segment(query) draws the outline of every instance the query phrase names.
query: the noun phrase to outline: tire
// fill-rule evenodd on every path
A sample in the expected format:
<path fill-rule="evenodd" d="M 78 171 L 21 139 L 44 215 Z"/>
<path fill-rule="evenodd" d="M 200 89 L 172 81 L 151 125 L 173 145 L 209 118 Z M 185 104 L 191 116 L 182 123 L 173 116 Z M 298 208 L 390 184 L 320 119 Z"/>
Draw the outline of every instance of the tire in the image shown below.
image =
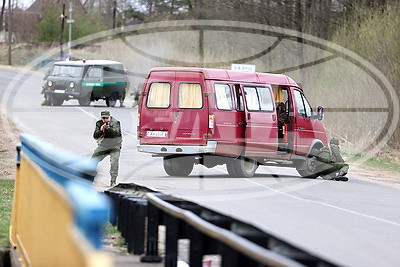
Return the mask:
<path fill-rule="evenodd" d="M 44 106 L 52 106 L 52 101 L 51 97 L 47 94 L 45 94 L 44 97 L 44 99 L 41 105 Z"/>
<path fill-rule="evenodd" d="M 114 107 L 116 104 L 118 98 L 118 94 L 117 93 L 113 93 L 110 97 L 106 97 L 106 105 L 109 107 Z"/>
<path fill-rule="evenodd" d="M 318 163 L 316 156 L 317 155 L 319 150 L 315 149 L 312 149 L 310 155 L 304 160 L 296 167 L 297 172 L 304 178 L 316 178 L 320 175 L 317 171 L 317 161 Z"/>
<path fill-rule="evenodd" d="M 253 177 L 258 167 L 257 163 L 254 159 L 242 157 L 237 158 L 239 159 L 234 159 L 227 162 L 227 169 L 229 174 L 234 177 L 242 177 L 249 178 Z"/>
<path fill-rule="evenodd" d="M 78 99 L 78 101 L 80 106 L 89 106 L 91 103 L 90 94 L 89 96 L 83 97 Z"/>
<path fill-rule="evenodd" d="M 166 173 L 171 176 L 188 176 L 192 171 L 194 166 L 194 162 L 193 157 L 164 157 L 163 160 L 163 166 Z"/>
<path fill-rule="evenodd" d="M 234 164 L 234 160 L 236 159 L 229 159 L 226 163 L 226 168 L 229 175 L 229 176 L 234 177 L 238 177 L 238 176 L 235 169 Z"/>
<path fill-rule="evenodd" d="M 61 106 L 63 104 L 64 100 L 64 99 L 56 97 L 52 96 L 54 97 L 51 97 L 51 101 L 53 106 Z"/>

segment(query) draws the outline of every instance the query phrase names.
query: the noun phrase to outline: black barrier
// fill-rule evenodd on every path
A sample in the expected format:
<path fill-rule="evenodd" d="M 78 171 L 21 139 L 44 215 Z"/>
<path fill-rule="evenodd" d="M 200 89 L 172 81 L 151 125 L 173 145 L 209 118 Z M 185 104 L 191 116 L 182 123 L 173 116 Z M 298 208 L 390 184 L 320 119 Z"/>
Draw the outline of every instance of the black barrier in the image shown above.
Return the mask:
<path fill-rule="evenodd" d="M 146 253 L 141 256 L 141 262 L 160 262 L 163 258 L 159 255 L 158 244 L 159 239 L 158 232 L 158 227 L 164 224 L 166 228 L 164 265 L 168 267 L 177 266 L 178 248 L 178 240 L 183 239 L 190 239 L 189 256 L 189 266 L 194 267 L 203 267 L 203 255 L 221 255 L 221 266 L 225 267 L 244 266 L 303 266 L 335 266 L 335 264 L 311 254 L 265 232 L 252 225 L 247 224 L 185 200 L 157 193 L 148 193 L 145 198 L 134 193 L 121 191 L 107 191 L 106 194 L 110 196 L 116 208 L 115 224 L 128 244 L 128 251 L 137 254 Z"/>

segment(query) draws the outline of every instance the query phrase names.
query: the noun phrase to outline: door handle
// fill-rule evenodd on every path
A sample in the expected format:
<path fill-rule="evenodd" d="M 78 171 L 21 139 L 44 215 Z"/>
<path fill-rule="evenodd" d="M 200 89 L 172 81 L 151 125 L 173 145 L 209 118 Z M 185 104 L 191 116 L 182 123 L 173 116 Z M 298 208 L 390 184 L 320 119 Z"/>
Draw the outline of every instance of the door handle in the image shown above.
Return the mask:
<path fill-rule="evenodd" d="M 245 122 L 240 122 L 239 121 L 238 126 L 245 126 L 248 124 Z"/>
<path fill-rule="evenodd" d="M 306 129 L 302 127 L 298 127 L 299 130 L 304 130 Z"/>
<path fill-rule="evenodd" d="M 247 113 L 247 119 L 250 120 L 251 118 L 251 114 L 249 113 Z"/>

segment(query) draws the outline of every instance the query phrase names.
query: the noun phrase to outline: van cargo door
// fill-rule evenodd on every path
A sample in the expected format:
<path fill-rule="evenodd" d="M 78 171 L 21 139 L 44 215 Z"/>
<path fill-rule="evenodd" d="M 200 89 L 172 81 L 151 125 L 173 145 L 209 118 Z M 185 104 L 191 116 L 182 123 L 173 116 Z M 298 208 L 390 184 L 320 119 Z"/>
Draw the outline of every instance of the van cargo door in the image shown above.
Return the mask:
<path fill-rule="evenodd" d="M 205 145 L 206 141 L 205 137 L 208 132 L 208 103 L 207 98 L 204 93 L 204 80 L 201 73 L 193 72 L 166 72 L 152 72 L 148 80 L 142 102 L 141 115 L 140 120 L 141 144 L 171 144 L 194 145 Z"/>
<path fill-rule="evenodd" d="M 174 120 L 174 108 L 173 101 L 175 78 L 175 72 L 152 72 L 146 84 L 143 95 L 141 99 L 140 120 L 140 140 L 141 144 L 169 144 L 173 142 L 174 136 L 170 134 Z"/>
<path fill-rule="evenodd" d="M 174 100 L 173 119 L 173 124 L 171 130 L 171 135 L 175 137 L 173 142 L 176 144 L 199 145 L 205 145 L 207 140 L 206 139 L 208 132 L 208 101 L 205 92 L 206 90 L 202 73 L 196 72 L 176 72 L 174 96 L 175 102 Z"/>

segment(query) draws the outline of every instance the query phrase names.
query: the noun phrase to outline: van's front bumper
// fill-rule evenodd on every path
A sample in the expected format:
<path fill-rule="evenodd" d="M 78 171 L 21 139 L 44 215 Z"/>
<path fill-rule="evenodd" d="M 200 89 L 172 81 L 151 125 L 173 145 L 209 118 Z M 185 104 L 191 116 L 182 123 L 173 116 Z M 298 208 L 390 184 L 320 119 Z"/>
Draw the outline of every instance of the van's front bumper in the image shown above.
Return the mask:
<path fill-rule="evenodd" d="M 195 146 L 173 145 L 141 145 L 138 141 L 137 148 L 138 152 L 143 152 L 157 154 L 161 155 L 182 154 L 198 154 L 211 153 L 215 153 L 217 146 L 217 142 L 215 141 L 208 141 L 206 145 L 204 146 Z"/>
<path fill-rule="evenodd" d="M 49 95 L 58 96 L 65 98 L 78 98 L 80 97 L 80 93 L 78 92 L 72 92 L 65 90 L 45 90 L 44 93 Z"/>

